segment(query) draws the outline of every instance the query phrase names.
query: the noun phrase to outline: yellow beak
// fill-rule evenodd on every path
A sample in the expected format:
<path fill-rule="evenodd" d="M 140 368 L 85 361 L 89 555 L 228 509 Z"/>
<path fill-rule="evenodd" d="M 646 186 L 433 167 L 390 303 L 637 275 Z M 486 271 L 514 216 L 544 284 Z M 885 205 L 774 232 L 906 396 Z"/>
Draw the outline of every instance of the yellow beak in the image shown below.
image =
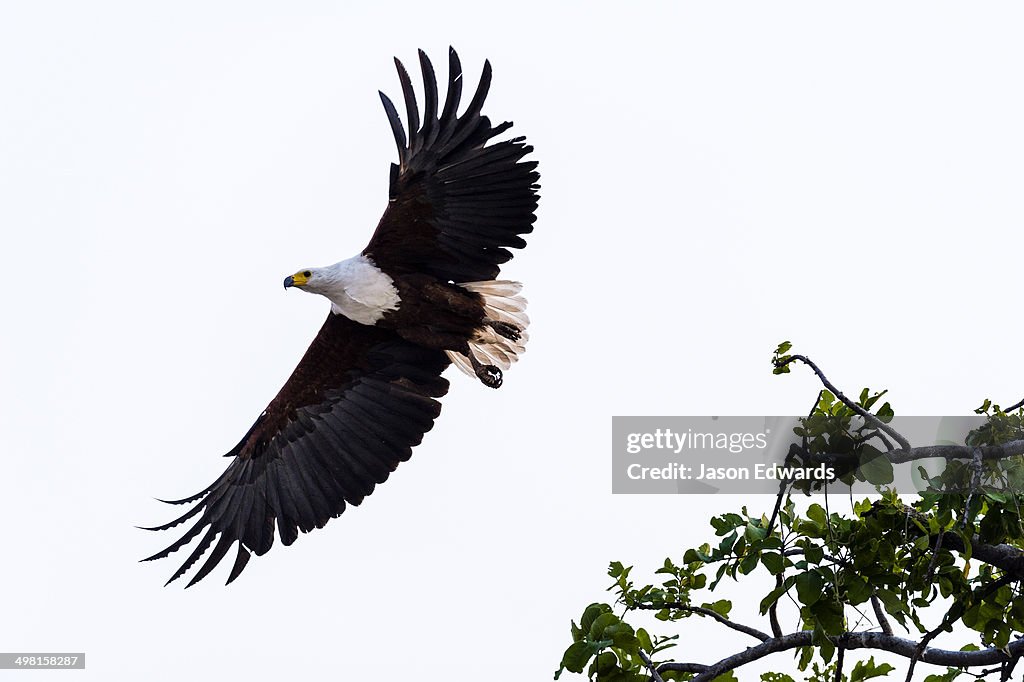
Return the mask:
<path fill-rule="evenodd" d="M 301 271 L 284 279 L 284 288 L 295 287 L 301 287 L 306 285 L 309 279 Z"/>

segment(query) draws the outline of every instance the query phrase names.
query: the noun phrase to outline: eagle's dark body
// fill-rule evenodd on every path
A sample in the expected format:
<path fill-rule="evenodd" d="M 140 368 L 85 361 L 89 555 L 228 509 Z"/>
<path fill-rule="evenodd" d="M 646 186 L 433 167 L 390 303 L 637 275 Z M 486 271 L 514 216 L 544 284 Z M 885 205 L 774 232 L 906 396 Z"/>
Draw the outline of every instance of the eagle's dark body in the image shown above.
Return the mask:
<path fill-rule="evenodd" d="M 465 354 L 469 352 L 469 339 L 485 325 L 485 313 L 482 297 L 455 284 L 439 281 L 431 275 L 417 273 L 394 276 L 394 283 L 402 302 L 397 310 L 386 312 L 376 325 L 395 330 L 402 338 L 419 345 L 440 350 L 451 350 Z"/>

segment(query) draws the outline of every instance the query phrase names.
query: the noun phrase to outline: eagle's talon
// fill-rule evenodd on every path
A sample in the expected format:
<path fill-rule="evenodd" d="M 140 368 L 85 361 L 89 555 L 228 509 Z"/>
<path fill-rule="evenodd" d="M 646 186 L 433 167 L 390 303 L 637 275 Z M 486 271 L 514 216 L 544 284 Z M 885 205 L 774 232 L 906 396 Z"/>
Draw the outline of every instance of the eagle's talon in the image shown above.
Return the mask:
<path fill-rule="evenodd" d="M 502 385 L 503 379 L 503 373 L 499 368 L 493 365 L 480 365 L 476 370 L 476 375 L 485 386 L 496 389 Z"/>
<path fill-rule="evenodd" d="M 503 379 L 503 372 L 497 367 L 490 364 L 483 364 L 470 351 L 469 357 L 472 367 L 478 379 L 486 386 L 497 389 L 502 385 Z"/>
<path fill-rule="evenodd" d="M 486 323 L 499 335 L 514 342 L 518 342 L 521 338 L 522 330 L 515 325 L 506 322 L 495 320 L 487 320 Z"/>

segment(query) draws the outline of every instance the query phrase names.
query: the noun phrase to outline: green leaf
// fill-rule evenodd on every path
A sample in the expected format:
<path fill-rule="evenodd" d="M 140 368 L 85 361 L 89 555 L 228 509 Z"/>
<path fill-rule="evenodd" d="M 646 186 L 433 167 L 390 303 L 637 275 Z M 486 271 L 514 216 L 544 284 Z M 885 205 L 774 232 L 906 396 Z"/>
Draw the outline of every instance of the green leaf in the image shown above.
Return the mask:
<path fill-rule="evenodd" d="M 760 556 L 761 562 L 772 575 L 777 575 L 782 573 L 784 569 L 784 558 L 779 552 L 763 552 Z"/>
<path fill-rule="evenodd" d="M 860 576 L 856 575 L 849 578 L 849 582 L 845 585 L 847 593 L 847 598 L 850 604 L 859 604 L 868 601 L 872 594 L 871 586 L 867 580 Z"/>
<path fill-rule="evenodd" d="M 864 454 L 861 458 L 860 465 L 860 472 L 868 482 L 877 485 L 887 485 L 893 483 L 893 469 L 892 464 L 886 455 L 869 445 L 863 446 Z"/>
<path fill-rule="evenodd" d="M 620 622 L 619 617 L 613 613 L 605 612 L 597 617 L 592 624 L 588 632 L 590 639 L 595 640 L 602 639 L 606 628 Z"/>
<path fill-rule="evenodd" d="M 842 633 L 845 629 L 845 623 L 843 606 L 835 601 L 828 599 L 819 599 L 816 603 L 809 607 L 811 613 L 824 632 L 830 635 L 834 635 Z"/>
<path fill-rule="evenodd" d="M 702 604 L 702 608 L 706 608 L 722 616 L 727 617 L 732 607 L 732 602 L 724 599 L 723 600 L 719 600 L 713 603 L 706 603 Z"/>
<path fill-rule="evenodd" d="M 618 666 L 618 658 L 612 651 L 607 651 L 598 655 L 595 659 L 592 668 L 593 672 L 595 672 L 599 675 L 612 673 Z"/>
<path fill-rule="evenodd" d="M 812 520 L 819 529 L 824 529 L 828 523 L 827 513 L 821 505 L 814 503 L 809 506 L 806 514 L 808 519 Z"/>
<path fill-rule="evenodd" d="M 591 603 L 585 610 L 580 622 L 580 629 L 588 633 L 591 629 L 595 620 L 602 614 L 610 612 L 611 608 L 609 605 L 601 603 Z"/>
<path fill-rule="evenodd" d="M 749 522 L 745 526 L 744 536 L 749 543 L 762 540 L 767 536 L 767 529 L 759 527 Z"/>
<path fill-rule="evenodd" d="M 906 613 L 909 609 L 905 602 L 895 593 L 888 589 L 883 588 L 877 591 L 877 595 L 885 607 L 886 611 L 895 616 L 902 613 Z"/>
<path fill-rule="evenodd" d="M 635 654 L 638 646 L 638 642 L 633 629 L 628 623 L 618 621 L 605 628 L 602 634 L 602 639 L 611 639 L 614 646 L 625 650 Z"/>
<path fill-rule="evenodd" d="M 817 602 L 822 596 L 822 592 L 824 585 L 824 578 L 817 570 L 811 570 L 796 576 L 796 586 L 798 598 L 800 602 L 806 605 L 811 605 Z"/>
<path fill-rule="evenodd" d="M 887 663 L 876 665 L 873 656 L 867 661 L 858 661 L 851 672 L 850 677 L 850 682 L 859 682 L 876 677 L 884 676 L 896 669 Z"/>
<path fill-rule="evenodd" d="M 561 667 L 574 673 L 582 673 L 588 662 L 595 652 L 595 650 L 592 642 L 580 641 L 569 646 L 564 653 L 561 662 Z M 559 671 L 555 677 L 558 678 Z"/>
<path fill-rule="evenodd" d="M 771 606 L 787 591 L 792 587 L 795 582 L 795 576 L 790 576 L 784 580 L 783 584 L 777 587 L 770 592 L 766 596 L 760 603 L 760 615 L 766 614 Z"/>
<path fill-rule="evenodd" d="M 640 628 L 635 632 L 641 649 L 648 653 L 652 653 L 654 646 L 649 634 L 644 628 Z"/>

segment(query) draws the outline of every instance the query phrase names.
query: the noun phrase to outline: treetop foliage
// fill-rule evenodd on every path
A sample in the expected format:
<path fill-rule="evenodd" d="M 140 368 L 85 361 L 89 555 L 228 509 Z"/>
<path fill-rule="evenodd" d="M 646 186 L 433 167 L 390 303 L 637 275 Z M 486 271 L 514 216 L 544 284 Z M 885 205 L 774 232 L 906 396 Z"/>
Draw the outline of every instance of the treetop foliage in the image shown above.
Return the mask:
<path fill-rule="evenodd" d="M 963 445 L 914 447 L 891 426 L 895 412 L 882 391 L 862 390 L 856 400 L 846 397 L 807 357 L 790 353 L 791 343 L 781 343 L 771 358 L 774 374 L 787 374 L 795 362 L 809 366 L 824 384 L 807 416 L 795 431 L 788 459 L 807 465 L 829 461 L 838 474 L 820 503 L 796 504 L 814 483 L 806 480 L 783 482 L 770 515 L 741 509 L 710 518 L 711 540 L 666 559 L 649 582 L 635 580 L 632 567 L 614 560 L 608 568 L 614 602 L 589 604 L 570 630 L 572 640 L 555 675 L 580 672 L 599 682 L 625 682 L 683 680 L 729 682 L 739 667 L 772 654 L 791 650 L 797 655 L 796 667 L 808 682 L 857 682 L 887 675 L 896 669 L 871 657 L 851 663 L 854 649 L 877 649 L 901 656 L 907 661 L 906 680 L 912 679 L 918 661 L 945 667 L 945 671 L 924 676 L 925 682 L 949 682 L 963 675 L 1007 679 L 1024 651 L 1024 525 L 1020 519 L 1024 474 L 1024 411 L 1020 403 L 1004 410 L 987 399 L 975 412 L 986 417 L 983 426 L 963 435 Z M 736 653 L 718 661 L 700 661 L 703 651 L 670 627 L 692 618 L 707 619 L 737 641 Z M 731 600 L 719 597 L 732 583 L 758 576 L 766 587 L 758 609 L 761 621 L 756 627 L 733 620 Z M 917 466 L 926 489 L 906 500 L 890 488 L 894 466 Z M 875 484 L 878 496 L 837 505 L 850 511 L 841 514 L 830 501 L 855 479 Z M 666 629 L 663 635 L 634 625 L 640 611 L 649 611 Z M 958 632 L 963 646 L 955 651 L 930 646 L 937 635 Z M 947 461 L 942 473 L 930 475 L 917 462 L 936 456 Z M 763 682 L 796 682 L 792 676 L 779 672 L 760 675 Z M 795 622 L 796 628 L 786 632 L 782 622 Z"/>

